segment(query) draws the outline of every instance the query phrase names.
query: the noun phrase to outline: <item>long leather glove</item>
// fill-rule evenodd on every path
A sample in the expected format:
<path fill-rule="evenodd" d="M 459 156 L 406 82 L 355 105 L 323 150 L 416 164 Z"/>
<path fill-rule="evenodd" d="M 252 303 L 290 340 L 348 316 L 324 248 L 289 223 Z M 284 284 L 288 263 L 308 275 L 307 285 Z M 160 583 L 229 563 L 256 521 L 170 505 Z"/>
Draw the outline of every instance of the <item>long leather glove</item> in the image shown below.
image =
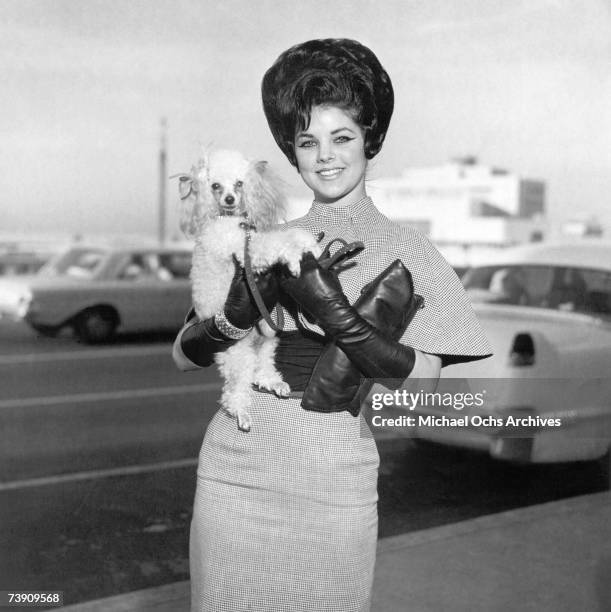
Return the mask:
<path fill-rule="evenodd" d="M 406 330 L 418 310 L 424 306 L 424 299 L 415 293 L 411 274 L 398 258 L 361 290 L 360 295 L 352 306 L 362 318 L 372 325 L 386 338 L 398 341 Z M 322 412 L 334 412 L 346 410 L 354 416 L 358 415 L 361 407 L 376 379 L 364 379 L 363 375 L 346 354 L 335 342 L 330 342 L 324 348 L 312 371 L 300 404 L 304 409 Z M 394 379 L 387 378 L 379 382 L 389 389 L 399 388 L 404 383 L 404 378 Z"/>
<path fill-rule="evenodd" d="M 359 315 L 357 311 L 350 305 L 334 272 L 323 268 L 312 254 L 308 253 L 302 258 L 300 277 L 283 276 L 280 281 L 281 288 L 301 306 L 345 353 L 366 378 L 406 379 L 414 368 L 415 354 L 413 349 L 385 336 Z"/>
<path fill-rule="evenodd" d="M 181 347 L 184 354 L 188 359 L 197 365 L 205 367 L 213 363 L 216 354 L 225 350 L 237 342 L 221 333 L 215 322 L 215 318 L 211 317 L 195 324 L 186 329 L 181 338 Z M 246 281 L 244 269 L 235 261 L 235 271 L 224 307 L 224 314 L 229 323 L 239 329 L 248 330 L 262 317 Z M 268 309 L 273 308 L 278 299 L 278 282 L 275 268 L 270 269 L 255 276 L 255 281 L 264 303 Z"/>

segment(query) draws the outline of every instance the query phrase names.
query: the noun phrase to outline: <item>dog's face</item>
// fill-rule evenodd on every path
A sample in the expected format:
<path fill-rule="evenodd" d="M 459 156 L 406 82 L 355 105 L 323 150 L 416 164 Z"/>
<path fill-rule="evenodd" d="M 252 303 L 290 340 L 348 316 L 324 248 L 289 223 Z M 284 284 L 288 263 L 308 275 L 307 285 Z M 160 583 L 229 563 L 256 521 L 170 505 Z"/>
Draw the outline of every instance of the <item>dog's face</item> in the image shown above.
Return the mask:
<path fill-rule="evenodd" d="M 237 151 L 231 150 L 214 150 L 206 153 L 192 169 L 191 173 L 181 174 L 179 188 L 181 203 L 181 228 L 187 236 L 195 237 L 206 223 L 220 216 L 237 216 L 244 217 L 261 231 L 270 228 L 285 211 L 285 199 L 281 181 L 269 168 L 266 161 L 250 161 Z"/>
<path fill-rule="evenodd" d="M 198 175 L 200 182 L 200 189 L 208 190 L 208 193 L 202 193 L 204 199 L 214 206 L 215 210 L 209 210 L 210 214 L 218 216 L 244 216 L 248 213 L 244 196 L 245 186 L 249 176 L 250 164 L 240 153 L 234 151 L 218 150 L 210 153 Z"/>

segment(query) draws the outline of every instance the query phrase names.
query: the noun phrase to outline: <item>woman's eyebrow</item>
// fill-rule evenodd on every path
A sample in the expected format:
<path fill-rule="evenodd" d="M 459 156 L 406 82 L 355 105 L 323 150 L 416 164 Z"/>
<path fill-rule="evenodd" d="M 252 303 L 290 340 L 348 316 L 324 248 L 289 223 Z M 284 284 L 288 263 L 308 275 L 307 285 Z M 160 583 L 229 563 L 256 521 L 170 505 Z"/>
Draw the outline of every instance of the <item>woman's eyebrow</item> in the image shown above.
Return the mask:
<path fill-rule="evenodd" d="M 333 135 L 334 135 L 345 130 L 354 133 L 354 130 L 347 126 L 345 127 L 341 127 L 334 130 L 330 132 L 332 136 Z M 302 137 L 307 137 L 312 138 L 316 137 L 312 134 L 307 132 L 299 132 L 296 136 L 297 138 Z"/>

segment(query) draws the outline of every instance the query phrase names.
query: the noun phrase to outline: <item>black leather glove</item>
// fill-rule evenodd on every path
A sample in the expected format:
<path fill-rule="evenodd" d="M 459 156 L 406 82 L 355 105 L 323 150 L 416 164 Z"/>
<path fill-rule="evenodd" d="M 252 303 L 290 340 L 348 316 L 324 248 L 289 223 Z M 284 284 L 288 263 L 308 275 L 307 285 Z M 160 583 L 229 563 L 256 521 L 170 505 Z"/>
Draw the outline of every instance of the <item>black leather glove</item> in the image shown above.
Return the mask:
<path fill-rule="evenodd" d="M 417 310 L 425 305 L 422 297 L 414 293 L 413 281 L 410 273 L 398 258 L 361 290 L 361 294 L 353 305 L 358 314 L 375 328 L 381 335 L 390 340 L 398 341 L 409 325 Z M 325 347 L 314 367 L 304 392 L 301 404 L 304 409 L 322 412 L 333 412 L 346 410 L 355 416 L 359 414 L 360 408 L 373 384 L 374 379 L 363 379 L 363 374 L 336 343 L 330 342 Z M 402 377 L 398 379 L 385 379 L 381 382 L 389 389 L 399 388 L 404 381 Z"/>
<path fill-rule="evenodd" d="M 180 346 L 184 354 L 190 361 L 199 366 L 206 367 L 213 363 L 216 354 L 225 350 L 237 342 L 237 340 L 231 340 L 221 334 L 214 321 L 214 316 L 205 320 L 197 322 L 186 329 L 182 334 L 180 341 Z M 192 315 L 195 316 L 194 310 Z"/>
<path fill-rule="evenodd" d="M 240 329 L 249 329 L 262 317 L 247 282 L 244 269 L 235 261 L 235 272 L 228 293 L 224 308 L 224 312 L 227 319 L 231 324 Z M 269 311 L 274 307 L 278 300 L 279 291 L 276 266 L 255 275 L 255 283 L 266 307 Z"/>
<path fill-rule="evenodd" d="M 185 356 L 195 364 L 204 367 L 211 365 L 216 354 L 225 350 L 238 341 L 228 338 L 220 332 L 215 323 L 214 316 L 190 326 L 184 331 L 181 340 L 181 347 Z M 262 317 L 247 284 L 244 269 L 235 261 L 235 271 L 224 307 L 225 318 L 238 329 L 248 330 Z M 271 309 L 276 304 L 278 297 L 278 282 L 275 267 L 254 276 L 255 283 L 267 308 Z"/>
<path fill-rule="evenodd" d="M 307 253 L 301 260 L 301 273 L 298 278 L 283 276 L 280 281 L 281 288 L 303 308 L 344 352 L 366 378 L 406 379 L 414 368 L 415 354 L 413 349 L 385 336 L 358 314 L 348 301 L 334 272 L 323 268 L 311 253 Z"/>

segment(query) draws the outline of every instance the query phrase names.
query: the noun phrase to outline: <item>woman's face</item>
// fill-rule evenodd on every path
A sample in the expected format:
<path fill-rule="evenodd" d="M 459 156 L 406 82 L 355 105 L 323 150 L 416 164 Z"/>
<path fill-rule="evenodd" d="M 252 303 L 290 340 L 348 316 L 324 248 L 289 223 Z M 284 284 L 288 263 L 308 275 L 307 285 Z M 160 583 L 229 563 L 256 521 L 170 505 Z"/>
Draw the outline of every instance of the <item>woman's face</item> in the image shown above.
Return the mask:
<path fill-rule="evenodd" d="M 307 128 L 296 133 L 294 145 L 298 171 L 306 184 L 314 193 L 315 199 L 319 202 L 339 206 L 345 206 L 356 202 L 365 196 L 365 175 L 367 164 L 364 149 L 364 136 L 361 128 L 346 111 L 334 106 L 314 106 L 311 111 L 310 123 Z"/>

